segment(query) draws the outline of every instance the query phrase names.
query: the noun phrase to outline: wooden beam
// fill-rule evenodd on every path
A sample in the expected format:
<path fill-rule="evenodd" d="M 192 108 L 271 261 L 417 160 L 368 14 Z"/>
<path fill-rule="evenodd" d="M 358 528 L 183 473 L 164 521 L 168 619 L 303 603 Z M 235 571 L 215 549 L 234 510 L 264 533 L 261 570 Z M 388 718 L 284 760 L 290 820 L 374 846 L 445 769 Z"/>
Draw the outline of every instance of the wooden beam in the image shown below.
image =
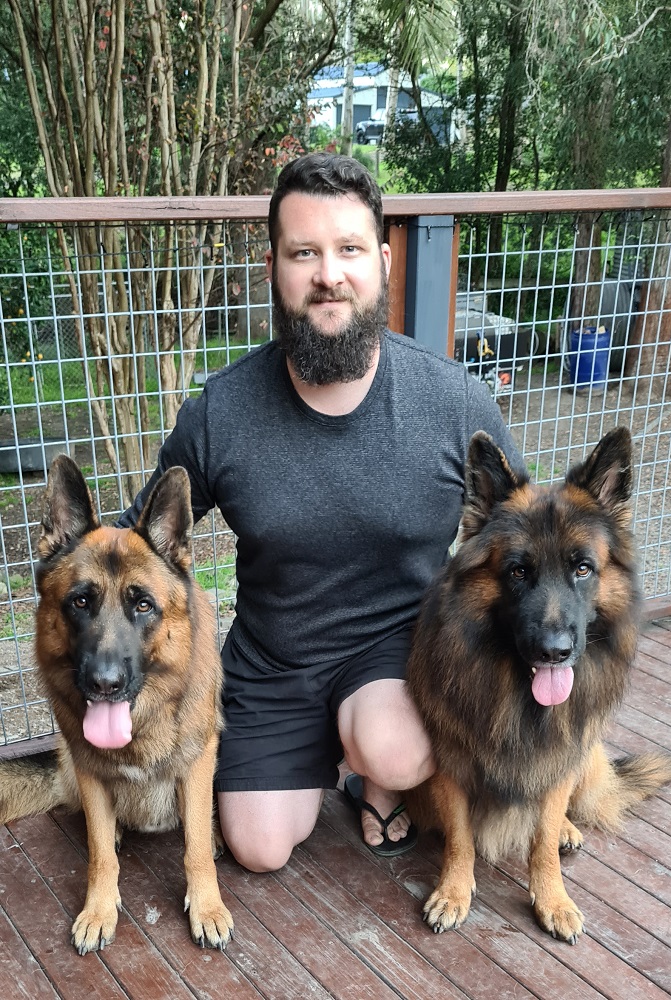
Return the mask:
<path fill-rule="evenodd" d="M 391 221 L 387 240 L 390 246 L 392 254 L 392 264 L 389 281 L 389 298 L 388 327 L 394 332 L 402 334 L 405 332 L 405 300 L 406 278 L 407 248 L 407 225 L 402 222 Z"/>
<path fill-rule="evenodd" d="M 643 601 L 641 615 L 644 621 L 652 621 L 671 616 L 671 596 L 667 595 L 662 597 L 648 598 Z"/>
<path fill-rule="evenodd" d="M 60 739 L 60 734 L 49 734 L 44 736 L 33 737 L 5 745 L 0 747 L 0 760 L 4 760 L 17 758 L 53 750 L 57 745 Z"/>
<path fill-rule="evenodd" d="M 458 281 L 458 271 L 460 240 L 460 226 L 459 222 L 455 221 L 453 234 L 450 267 L 448 321 L 447 341 L 446 352 L 448 357 L 454 358 L 455 333 L 456 317 L 456 301 Z"/>
<path fill-rule="evenodd" d="M 63 198 L 0 198 L 0 223 L 69 222 L 83 221 L 102 222 L 187 220 L 194 219 L 266 219 L 270 196 L 130 197 Z M 488 192 L 480 193 L 390 195 L 382 197 L 385 216 L 449 215 L 557 212 L 657 209 L 671 209 L 671 188 L 639 188 L 635 189 Z"/>

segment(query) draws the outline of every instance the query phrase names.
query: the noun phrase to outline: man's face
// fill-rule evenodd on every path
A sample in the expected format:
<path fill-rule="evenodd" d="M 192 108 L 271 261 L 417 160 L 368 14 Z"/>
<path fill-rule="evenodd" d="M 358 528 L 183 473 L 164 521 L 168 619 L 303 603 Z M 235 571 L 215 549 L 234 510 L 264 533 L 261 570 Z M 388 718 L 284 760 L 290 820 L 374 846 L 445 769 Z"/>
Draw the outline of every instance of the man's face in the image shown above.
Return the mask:
<path fill-rule="evenodd" d="M 296 372 L 304 381 L 320 384 L 361 378 L 370 365 L 386 322 L 386 286 L 391 262 L 390 247 L 378 244 L 373 216 L 369 208 L 353 195 L 317 196 L 293 192 L 282 200 L 279 210 L 278 240 L 275 255 L 268 251 L 266 262 L 272 282 L 277 336 Z"/>

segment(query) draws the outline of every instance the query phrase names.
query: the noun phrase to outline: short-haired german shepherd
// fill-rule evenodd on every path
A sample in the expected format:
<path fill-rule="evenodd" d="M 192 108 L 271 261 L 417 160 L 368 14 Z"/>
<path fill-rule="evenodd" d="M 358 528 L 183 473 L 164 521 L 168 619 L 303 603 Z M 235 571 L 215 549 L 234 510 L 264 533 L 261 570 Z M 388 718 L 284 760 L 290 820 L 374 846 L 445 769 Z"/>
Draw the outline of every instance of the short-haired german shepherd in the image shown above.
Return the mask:
<path fill-rule="evenodd" d="M 558 851 L 580 848 L 583 837 L 569 819 L 611 829 L 618 825 L 625 810 L 671 779 L 671 757 L 660 752 L 608 761 L 601 739 L 624 694 L 637 643 L 638 592 L 629 500 L 632 488 L 632 452 L 629 431 L 620 427 L 605 436 L 586 460 L 570 469 L 563 484 L 542 489 L 512 471 L 501 450 L 481 431 L 471 441 L 466 472 L 466 501 L 457 553 L 428 590 L 417 624 L 407 680 L 430 737 L 437 768 L 435 776 L 408 797 L 409 809 L 420 825 L 441 827 L 446 839 L 443 867 L 437 887 L 424 906 L 424 918 L 435 933 L 461 925 L 468 914 L 473 891 L 475 850 L 491 862 L 514 848 L 528 852 L 530 898 L 538 925 L 556 937 L 573 944 L 583 931 L 583 917 L 563 886 Z"/>
<path fill-rule="evenodd" d="M 84 907 L 72 926 L 72 942 L 80 954 L 102 948 L 114 939 L 119 901 L 117 850 L 120 827 L 153 831 L 174 828 L 181 818 L 185 832 L 186 899 L 193 941 L 204 946 L 224 948 L 234 923 L 220 896 L 212 852 L 213 774 L 222 721 L 220 703 L 222 675 L 214 617 L 206 596 L 190 575 L 192 518 L 188 474 L 179 467 L 169 469 L 153 489 L 134 530 L 100 526 L 85 479 L 71 458 L 59 456 L 49 474 L 39 542 L 37 578 L 40 597 L 36 625 L 36 653 L 39 671 L 61 732 L 60 747 L 45 766 L 30 758 L 0 765 L 0 824 L 62 805 L 85 812 L 89 854 L 88 889 Z"/>

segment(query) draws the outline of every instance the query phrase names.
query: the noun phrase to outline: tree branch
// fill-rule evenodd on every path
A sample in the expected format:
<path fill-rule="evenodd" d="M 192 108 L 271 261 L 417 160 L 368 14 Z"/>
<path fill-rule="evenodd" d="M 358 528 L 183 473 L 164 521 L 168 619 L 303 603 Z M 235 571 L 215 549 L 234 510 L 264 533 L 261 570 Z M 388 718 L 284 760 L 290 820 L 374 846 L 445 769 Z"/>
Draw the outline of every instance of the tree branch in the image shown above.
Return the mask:
<path fill-rule="evenodd" d="M 262 42 L 264 33 L 266 28 L 270 23 L 284 0 L 267 0 L 265 7 L 259 18 L 256 22 L 248 39 L 255 48 Z"/>

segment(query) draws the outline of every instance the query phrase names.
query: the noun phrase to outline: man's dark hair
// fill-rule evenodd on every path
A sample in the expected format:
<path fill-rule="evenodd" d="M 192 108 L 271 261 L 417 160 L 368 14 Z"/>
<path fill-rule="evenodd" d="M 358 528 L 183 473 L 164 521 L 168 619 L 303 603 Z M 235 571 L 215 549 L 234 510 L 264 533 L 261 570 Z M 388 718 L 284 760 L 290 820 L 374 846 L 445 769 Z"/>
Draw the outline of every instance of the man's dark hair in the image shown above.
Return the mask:
<path fill-rule="evenodd" d="M 275 252 L 279 235 L 279 208 L 282 200 L 288 193 L 297 192 L 320 196 L 354 195 L 372 211 L 378 243 L 382 245 L 384 228 L 381 192 L 373 177 L 365 167 L 353 158 L 326 152 L 315 152 L 303 156 L 286 165 L 280 173 L 270 204 L 268 222 L 271 247 Z"/>

